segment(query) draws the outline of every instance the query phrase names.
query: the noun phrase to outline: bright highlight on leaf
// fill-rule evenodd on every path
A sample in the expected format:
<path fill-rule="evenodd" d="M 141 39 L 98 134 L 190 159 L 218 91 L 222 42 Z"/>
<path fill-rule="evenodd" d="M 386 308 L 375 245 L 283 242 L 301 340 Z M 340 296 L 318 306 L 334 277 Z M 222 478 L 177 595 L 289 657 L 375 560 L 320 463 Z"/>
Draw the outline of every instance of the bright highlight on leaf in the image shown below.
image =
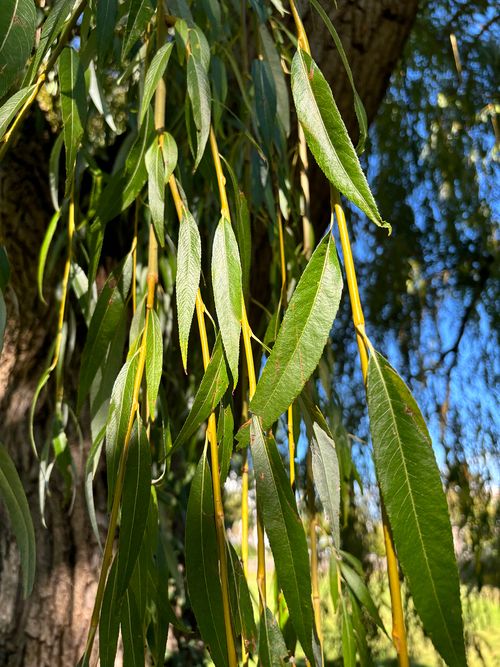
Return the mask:
<path fill-rule="evenodd" d="M 176 293 L 177 315 L 181 352 L 184 369 L 187 373 L 187 358 L 189 334 L 193 317 L 200 278 L 201 268 L 201 242 L 198 227 L 190 211 L 184 210 L 179 229 L 179 235 L 177 257 Z"/>
<path fill-rule="evenodd" d="M 366 214 L 376 224 L 390 229 L 390 225 L 382 220 L 344 123 L 336 105 L 329 85 L 316 64 L 308 54 L 299 49 L 293 58 L 291 75 L 293 96 L 298 117 L 304 131 L 308 145 L 317 162 L 331 183 L 343 194 Z"/>

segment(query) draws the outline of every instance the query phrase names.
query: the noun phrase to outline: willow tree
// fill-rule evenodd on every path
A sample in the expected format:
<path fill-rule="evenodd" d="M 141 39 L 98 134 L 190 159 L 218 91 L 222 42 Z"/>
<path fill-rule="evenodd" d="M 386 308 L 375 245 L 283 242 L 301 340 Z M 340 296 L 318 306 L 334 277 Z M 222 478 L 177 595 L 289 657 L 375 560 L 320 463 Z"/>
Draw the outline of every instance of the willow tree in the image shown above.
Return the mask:
<path fill-rule="evenodd" d="M 343 429 L 334 412 L 321 413 L 322 393 L 332 372 L 329 340 L 341 298 L 349 298 L 366 396 L 382 510 L 392 613 L 392 638 L 400 666 L 409 664 L 399 573 L 401 568 L 424 626 L 447 665 L 466 665 L 457 571 L 447 507 L 427 427 L 410 390 L 371 340 L 365 325 L 342 197 L 387 232 L 398 222 L 383 220 L 357 156 L 364 151 L 368 119 L 374 113 L 415 11 L 413 4 L 363 16 L 340 9 L 337 22 L 373 31 L 377 55 L 362 67 L 354 52 L 347 56 L 334 25 L 317 0 L 311 0 L 306 28 L 294 3 L 184 2 L 57 2 L 37 14 L 32 0 L 8 2 L 0 24 L 3 104 L 0 110 L 5 200 L 13 214 L 3 225 L 2 322 L 9 316 L 4 355 L 4 438 L 30 489 L 35 474 L 40 522 L 35 537 L 26 501 L 9 455 L 1 449 L 2 490 L 20 551 L 8 540 L 7 610 L 3 632 L 8 664 L 88 664 L 98 652 L 101 665 L 113 665 L 120 635 L 124 664 L 163 663 L 169 625 L 186 644 L 192 631 L 200 636 L 216 665 L 281 664 L 300 649 L 311 665 L 324 663 L 317 544 L 319 530 L 328 534 L 333 593 L 345 665 L 368 660 L 362 608 L 382 625 L 355 558 L 342 548 L 340 533 L 341 498 L 353 465 Z M 353 100 L 346 126 L 326 77 L 313 58 L 317 26 L 321 25 L 321 48 L 330 39 L 338 54 L 340 100 Z M 223 487 L 230 467 L 241 476 L 241 543 L 238 554 L 225 532 Z M 257 597 L 251 595 L 248 543 L 250 484 L 256 488 Z M 280 614 L 273 616 L 268 583 L 271 555 L 276 572 Z M 37 104 L 51 128 L 40 146 L 28 139 L 37 129 Z M 305 466 L 297 466 L 295 447 L 302 429 L 309 441 Z M 186 594 L 193 627 L 178 615 Z M 365 67 L 378 74 L 374 83 L 356 74 Z M 310 184 L 309 161 L 318 164 L 314 188 Z M 47 175 L 49 189 L 39 188 L 38 170 Z M 275 437 L 286 442 L 285 465 Z"/>

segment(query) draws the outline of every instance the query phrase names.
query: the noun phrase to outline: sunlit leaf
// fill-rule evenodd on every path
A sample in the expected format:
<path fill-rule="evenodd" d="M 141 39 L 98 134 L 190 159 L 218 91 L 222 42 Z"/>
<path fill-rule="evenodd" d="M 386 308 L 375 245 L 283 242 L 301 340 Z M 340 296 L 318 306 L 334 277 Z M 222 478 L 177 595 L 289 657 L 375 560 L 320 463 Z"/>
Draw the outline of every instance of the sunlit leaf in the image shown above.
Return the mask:
<path fill-rule="evenodd" d="M 313 479 L 327 518 L 336 548 L 340 548 L 340 529 L 339 525 L 340 505 L 340 480 L 338 460 L 334 441 L 316 422 L 313 427 L 314 436 L 310 443 L 312 458 Z"/>
<path fill-rule="evenodd" d="M 196 297 L 199 286 L 201 267 L 201 242 L 198 227 L 192 215 L 188 210 L 184 210 L 180 223 L 178 245 L 176 283 L 176 299 L 180 346 L 184 369 L 187 369 L 188 340 L 195 307 Z"/>
<path fill-rule="evenodd" d="M 66 153 L 66 195 L 68 195 L 73 178 L 77 154 L 83 135 L 87 111 L 85 81 L 79 59 L 75 50 L 71 48 L 64 48 L 59 59 L 59 75 L 61 94 L 61 108 L 63 124 L 63 130 Z"/>
<path fill-rule="evenodd" d="M 375 463 L 379 483 L 393 535 L 399 562 L 408 581 L 417 611 L 436 648 L 448 664 L 454 667 L 466 666 L 458 574 L 447 504 L 427 427 L 418 406 L 406 385 L 383 356 L 373 350 L 369 360 L 367 384 L 368 405 Z"/>
<path fill-rule="evenodd" d="M 146 334 L 146 359 L 145 366 L 149 411 L 154 419 L 155 414 L 155 409 L 162 372 L 163 362 L 163 340 L 160 322 L 157 312 L 151 311 Z"/>
<path fill-rule="evenodd" d="M 4 95 L 21 72 L 31 52 L 35 36 L 36 24 L 36 9 L 33 0 L 2 0 L 2 5 L 0 13 L 0 98 Z"/>
<path fill-rule="evenodd" d="M 157 51 L 153 58 L 146 74 L 139 118 L 139 123 L 142 124 L 152 98 L 157 86 L 164 74 L 173 48 L 173 42 L 168 42 Z"/>
<path fill-rule="evenodd" d="M 208 79 L 207 73 L 200 59 L 193 54 L 188 58 L 187 69 L 187 90 L 191 105 L 196 131 L 197 140 L 196 145 L 196 153 L 194 169 L 196 170 L 203 156 L 208 138 L 210 129 L 211 111 L 211 100 L 210 85 Z"/>
<path fill-rule="evenodd" d="M 275 343 L 257 386 L 256 392 L 250 404 L 251 411 L 262 418 L 264 428 L 268 428 L 288 407 L 297 397 L 317 365 L 322 354 L 339 305 L 342 288 L 342 278 L 332 234 L 327 234 L 317 247 L 303 273 L 290 301 Z"/>
<path fill-rule="evenodd" d="M 164 216 L 165 200 L 165 167 L 163 153 L 157 136 L 153 142 L 147 151 L 145 157 L 145 163 L 148 174 L 148 200 L 153 224 L 157 240 L 162 248 L 165 242 Z"/>

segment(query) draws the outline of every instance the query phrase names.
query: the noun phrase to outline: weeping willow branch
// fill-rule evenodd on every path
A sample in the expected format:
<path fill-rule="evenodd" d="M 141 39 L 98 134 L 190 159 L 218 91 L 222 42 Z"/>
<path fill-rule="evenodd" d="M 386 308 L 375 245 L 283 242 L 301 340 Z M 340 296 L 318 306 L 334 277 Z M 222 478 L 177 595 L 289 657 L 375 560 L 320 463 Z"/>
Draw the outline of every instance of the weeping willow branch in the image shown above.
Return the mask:
<path fill-rule="evenodd" d="M 365 323 L 360 298 L 352 253 L 345 216 L 338 192 L 332 189 L 332 202 L 338 225 L 344 260 L 345 269 L 352 309 L 354 327 L 355 327 L 363 378 L 366 386 L 368 364 L 367 346 L 364 337 L 364 327 Z M 392 635 L 398 658 L 399 667 L 409 667 L 406 633 L 402 603 L 398 564 L 391 532 L 384 505 L 381 498 L 383 529 L 387 563 L 392 613 Z"/>

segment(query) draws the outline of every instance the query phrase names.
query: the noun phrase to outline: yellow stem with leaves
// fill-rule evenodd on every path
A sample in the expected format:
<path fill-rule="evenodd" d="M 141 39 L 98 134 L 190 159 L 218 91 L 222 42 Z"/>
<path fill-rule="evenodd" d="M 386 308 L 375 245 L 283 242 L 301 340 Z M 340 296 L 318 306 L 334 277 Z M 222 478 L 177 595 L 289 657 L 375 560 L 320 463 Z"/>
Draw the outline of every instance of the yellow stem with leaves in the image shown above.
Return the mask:
<path fill-rule="evenodd" d="M 352 309 L 354 327 L 355 327 L 363 378 L 366 386 L 368 364 L 368 355 L 366 343 L 364 337 L 364 327 L 365 323 L 360 298 L 352 253 L 345 216 L 338 193 L 334 191 L 333 196 L 333 206 L 337 220 L 344 259 L 344 263 Z M 391 531 L 382 499 L 382 519 L 391 599 L 392 619 L 392 635 L 398 658 L 399 667 L 409 667 L 409 662 L 406 633 L 401 595 L 401 590 L 399 578 L 399 568 Z"/>

